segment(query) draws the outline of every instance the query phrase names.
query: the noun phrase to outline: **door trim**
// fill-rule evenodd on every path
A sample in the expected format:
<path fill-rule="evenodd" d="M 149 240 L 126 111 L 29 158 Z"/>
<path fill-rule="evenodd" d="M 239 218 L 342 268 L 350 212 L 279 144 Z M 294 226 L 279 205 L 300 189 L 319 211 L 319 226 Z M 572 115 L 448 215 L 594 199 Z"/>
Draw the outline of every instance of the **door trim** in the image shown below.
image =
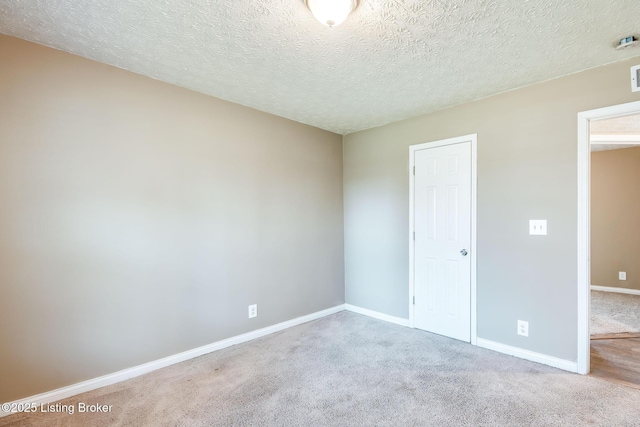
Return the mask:
<path fill-rule="evenodd" d="M 577 158 L 578 186 L 577 237 L 577 311 L 578 315 L 577 324 L 577 372 L 584 375 L 590 373 L 590 333 L 589 329 L 590 313 L 590 197 L 590 145 L 589 136 L 590 132 L 589 125 L 591 120 L 619 117 L 636 113 L 640 113 L 640 101 L 626 103 L 582 112 L 578 113 L 578 137 Z"/>
<path fill-rule="evenodd" d="M 477 268 L 477 245 L 476 241 L 477 219 L 477 134 L 468 135 L 414 145 L 409 147 L 409 163 L 410 201 L 409 254 L 409 326 L 414 329 L 414 306 L 413 302 L 414 292 L 414 266 L 415 262 L 414 258 L 415 242 L 413 239 L 413 234 L 415 226 L 414 209 L 414 196 L 415 176 L 413 172 L 415 164 L 414 156 L 415 152 L 419 150 L 463 143 L 466 142 L 471 142 L 471 242 L 470 246 L 471 266 L 471 279 L 470 336 L 472 345 L 477 345 L 477 307 L 476 298 L 477 294 L 476 290 Z"/>

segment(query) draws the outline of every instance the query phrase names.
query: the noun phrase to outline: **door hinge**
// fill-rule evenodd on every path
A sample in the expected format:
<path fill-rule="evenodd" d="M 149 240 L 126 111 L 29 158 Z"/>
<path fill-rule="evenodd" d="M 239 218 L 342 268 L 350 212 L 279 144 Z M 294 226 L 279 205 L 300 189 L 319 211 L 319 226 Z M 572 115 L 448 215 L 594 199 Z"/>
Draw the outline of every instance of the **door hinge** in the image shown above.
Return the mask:
<path fill-rule="evenodd" d="M 413 233 L 413 239 L 415 242 L 415 230 Z"/>
<path fill-rule="evenodd" d="M 413 305 L 415 305 L 415 296 L 413 296 Z"/>
<path fill-rule="evenodd" d="M 413 166 L 413 174 L 415 177 L 415 166 Z"/>

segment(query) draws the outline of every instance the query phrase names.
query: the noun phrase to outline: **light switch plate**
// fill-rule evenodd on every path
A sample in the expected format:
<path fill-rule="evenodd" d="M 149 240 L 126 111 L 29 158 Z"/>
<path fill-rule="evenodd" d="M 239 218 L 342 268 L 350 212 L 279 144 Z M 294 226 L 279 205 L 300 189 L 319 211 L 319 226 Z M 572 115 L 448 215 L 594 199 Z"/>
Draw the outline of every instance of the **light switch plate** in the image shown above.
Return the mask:
<path fill-rule="evenodd" d="M 530 235 L 547 235 L 547 220 L 530 220 L 530 226 L 529 231 Z"/>
<path fill-rule="evenodd" d="M 626 273 L 627 272 L 619 272 L 619 280 L 621 281 L 625 281 L 627 280 Z"/>

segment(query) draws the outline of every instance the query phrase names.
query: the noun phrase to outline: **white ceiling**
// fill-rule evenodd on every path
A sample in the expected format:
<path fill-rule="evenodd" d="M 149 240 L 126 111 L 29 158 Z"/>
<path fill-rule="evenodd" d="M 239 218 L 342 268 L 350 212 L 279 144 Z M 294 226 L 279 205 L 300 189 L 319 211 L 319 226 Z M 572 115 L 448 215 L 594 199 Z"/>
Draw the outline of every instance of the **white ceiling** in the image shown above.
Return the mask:
<path fill-rule="evenodd" d="M 616 134 L 621 135 L 640 135 L 640 114 L 634 114 L 630 115 L 608 119 L 596 120 L 590 122 L 590 131 L 591 135 L 612 135 Z"/>
<path fill-rule="evenodd" d="M 629 148 L 635 148 L 640 147 L 640 114 L 634 114 L 609 119 L 595 120 L 590 122 L 590 130 L 591 152 L 605 151 Z"/>
<path fill-rule="evenodd" d="M 640 35 L 640 14 L 637 0 L 362 0 L 360 7 L 341 26 L 331 29 L 316 22 L 301 0 L 0 0 L 0 32 L 40 43 L 304 123 L 344 134 L 388 123 L 630 57 L 640 55 L 640 47 L 617 51 L 612 48 L 614 41 L 629 34 Z"/>

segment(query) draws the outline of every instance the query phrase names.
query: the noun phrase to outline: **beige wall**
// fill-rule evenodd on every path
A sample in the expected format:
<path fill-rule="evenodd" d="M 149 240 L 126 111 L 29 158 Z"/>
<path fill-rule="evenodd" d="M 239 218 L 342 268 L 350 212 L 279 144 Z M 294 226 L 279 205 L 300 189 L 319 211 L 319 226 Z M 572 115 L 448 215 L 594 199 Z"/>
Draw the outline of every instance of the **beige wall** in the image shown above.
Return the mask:
<path fill-rule="evenodd" d="M 478 337 L 571 361 L 577 360 L 577 116 L 579 112 L 606 106 L 640 100 L 640 93 L 631 93 L 630 66 L 640 65 L 640 57 L 516 90 L 400 122 L 348 135 L 344 138 L 344 158 L 346 295 L 347 303 L 406 319 L 409 313 L 409 146 L 472 133 L 478 133 L 478 214 L 477 218 L 478 256 L 477 287 Z M 529 219 L 547 219 L 549 235 L 545 237 L 528 235 Z M 529 337 L 517 336 L 518 319 L 529 321 Z"/>
<path fill-rule="evenodd" d="M 596 285 L 635 289 L 640 291 L 640 147 L 594 152 L 591 157 L 591 284 Z M 618 281 L 618 271 L 626 271 L 627 281 Z"/>
<path fill-rule="evenodd" d="M 21 398 L 113 372 L 344 303 L 342 176 L 342 140 L 341 136 L 140 76 L 126 71 L 13 38 L 0 37 L 0 402 Z M 260 316 L 247 320 L 247 305 L 257 302 Z"/>

